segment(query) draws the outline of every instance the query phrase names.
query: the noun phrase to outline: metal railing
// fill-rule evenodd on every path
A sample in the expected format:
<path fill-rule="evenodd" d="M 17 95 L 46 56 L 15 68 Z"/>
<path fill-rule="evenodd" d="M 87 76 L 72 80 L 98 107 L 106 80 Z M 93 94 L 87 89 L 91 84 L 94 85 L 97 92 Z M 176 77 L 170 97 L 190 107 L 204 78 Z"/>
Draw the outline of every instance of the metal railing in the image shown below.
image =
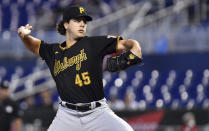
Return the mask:
<path fill-rule="evenodd" d="M 47 89 L 55 88 L 56 85 L 55 84 L 54 80 L 53 80 L 49 71 L 49 69 L 45 69 L 29 74 L 29 75 L 22 78 L 18 78 L 11 81 L 10 85 L 10 89 L 9 87 L 11 94 L 10 92 L 10 97 L 15 100 L 19 100 L 29 96 L 33 95 L 37 93 L 39 93 L 44 90 L 49 90 Z M 44 79 L 44 82 L 37 84 L 39 85 L 34 85 L 34 83 L 40 79 Z M 21 87 L 24 86 L 24 90 L 19 91 L 15 92 L 16 89 L 17 91 L 19 87 Z"/>

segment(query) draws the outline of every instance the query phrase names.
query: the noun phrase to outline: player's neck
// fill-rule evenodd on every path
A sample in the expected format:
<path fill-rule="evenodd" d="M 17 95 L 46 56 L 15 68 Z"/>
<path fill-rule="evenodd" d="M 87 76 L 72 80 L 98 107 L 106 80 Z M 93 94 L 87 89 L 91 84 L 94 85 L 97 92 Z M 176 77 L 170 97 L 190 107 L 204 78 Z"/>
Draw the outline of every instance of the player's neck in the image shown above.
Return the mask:
<path fill-rule="evenodd" d="M 67 35 L 66 35 L 66 46 L 68 47 L 73 45 L 78 41 L 71 36 Z"/>

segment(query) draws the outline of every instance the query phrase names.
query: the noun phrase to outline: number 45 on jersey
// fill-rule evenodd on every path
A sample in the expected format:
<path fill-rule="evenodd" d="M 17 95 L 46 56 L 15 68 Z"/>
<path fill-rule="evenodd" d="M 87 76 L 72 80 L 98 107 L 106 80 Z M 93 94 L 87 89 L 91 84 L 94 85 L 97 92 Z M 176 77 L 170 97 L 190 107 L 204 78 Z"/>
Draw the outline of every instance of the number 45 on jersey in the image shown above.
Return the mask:
<path fill-rule="evenodd" d="M 75 84 L 81 87 L 84 85 L 89 85 L 91 82 L 89 75 L 89 73 L 88 72 L 84 72 L 80 74 L 76 74 L 75 80 Z"/>

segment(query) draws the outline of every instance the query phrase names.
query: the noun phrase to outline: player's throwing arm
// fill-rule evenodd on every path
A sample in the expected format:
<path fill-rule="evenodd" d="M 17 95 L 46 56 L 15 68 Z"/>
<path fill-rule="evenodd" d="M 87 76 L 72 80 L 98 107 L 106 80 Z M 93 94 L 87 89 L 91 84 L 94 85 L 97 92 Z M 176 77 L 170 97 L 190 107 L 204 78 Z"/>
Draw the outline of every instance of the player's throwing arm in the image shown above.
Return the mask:
<path fill-rule="evenodd" d="M 28 23 L 27 25 L 19 27 L 18 30 L 18 34 L 25 46 L 32 52 L 38 55 L 38 50 L 41 42 L 42 41 L 38 39 L 31 36 L 30 35 L 30 34 L 32 30 L 32 25 L 31 27 Z"/>

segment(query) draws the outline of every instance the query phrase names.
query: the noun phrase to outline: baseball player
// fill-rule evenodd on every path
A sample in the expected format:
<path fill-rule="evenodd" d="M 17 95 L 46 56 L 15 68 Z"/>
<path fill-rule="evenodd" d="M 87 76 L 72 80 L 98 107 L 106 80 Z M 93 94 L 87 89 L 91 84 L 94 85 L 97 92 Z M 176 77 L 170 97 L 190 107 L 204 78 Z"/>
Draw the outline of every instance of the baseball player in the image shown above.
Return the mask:
<path fill-rule="evenodd" d="M 56 83 L 57 89 L 59 94 L 60 100 L 59 108 L 55 117 L 52 123 L 49 127 L 48 131 L 112 131 L 110 130 L 119 131 L 132 131 L 133 129 L 123 120 L 116 115 L 108 106 L 104 97 L 104 94 L 102 80 L 102 62 L 105 55 L 125 50 L 127 51 L 118 56 L 107 59 L 107 69 L 113 72 L 122 70 L 132 65 L 141 63 L 142 59 L 141 49 L 139 43 L 134 40 L 124 40 L 119 36 L 97 36 L 91 37 L 85 36 L 87 26 L 87 22 L 93 19 L 89 16 L 84 8 L 80 6 L 67 6 L 63 12 L 63 19 L 57 24 L 57 31 L 66 37 L 65 41 L 61 43 L 57 43 L 49 44 L 30 35 L 32 28 L 30 25 L 22 26 L 18 29 L 18 33 L 22 41 L 29 50 L 41 57 L 45 61 L 49 68 L 52 76 Z"/>

